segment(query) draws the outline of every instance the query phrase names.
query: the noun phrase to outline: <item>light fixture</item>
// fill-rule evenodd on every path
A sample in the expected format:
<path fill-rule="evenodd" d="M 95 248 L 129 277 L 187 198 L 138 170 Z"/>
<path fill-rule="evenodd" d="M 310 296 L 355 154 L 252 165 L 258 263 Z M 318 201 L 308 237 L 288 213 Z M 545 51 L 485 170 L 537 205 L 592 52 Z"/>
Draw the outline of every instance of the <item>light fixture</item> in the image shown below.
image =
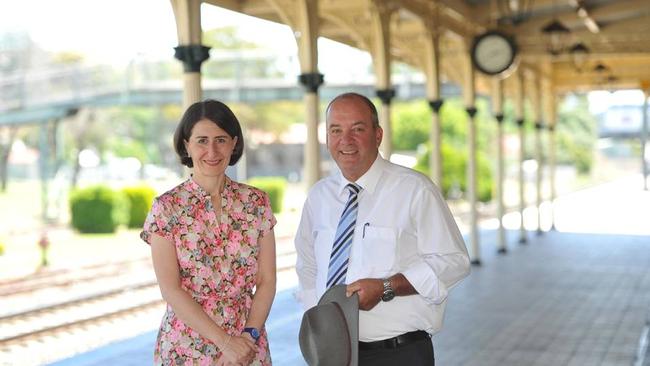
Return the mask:
<path fill-rule="evenodd" d="M 512 24 L 516 25 L 528 19 L 530 15 L 533 6 L 534 0 L 496 0 L 497 5 L 500 16 L 500 20 L 507 20 Z"/>
<path fill-rule="evenodd" d="M 587 56 L 590 52 L 589 48 L 582 42 L 578 42 L 572 46 L 569 50 L 573 64 L 575 68 L 578 72 L 582 72 L 587 60 Z"/>
<path fill-rule="evenodd" d="M 593 71 L 595 72 L 602 75 L 604 73 L 609 71 L 610 69 L 609 67 L 601 62 L 599 62 L 594 66 Z"/>
<path fill-rule="evenodd" d="M 594 65 L 593 71 L 596 75 L 595 74 L 596 83 L 599 87 L 604 89 L 605 86 L 608 82 L 609 77 L 612 75 L 608 73 L 610 72 L 610 68 L 606 65 L 599 61 L 595 66 Z"/>
<path fill-rule="evenodd" d="M 556 56 L 564 52 L 568 42 L 568 38 L 570 33 L 570 29 L 563 24 L 557 19 L 553 19 L 553 20 L 541 29 L 542 33 L 546 35 L 549 39 L 548 46 L 548 52 L 552 55 Z"/>
<path fill-rule="evenodd" d="M 614 93 L 616 90 L 615 84 L 619 81 L 619 78 L 617 76 L 613 75 L 609 75 L 606 81 L 608 85 L 610 93 Z"/>

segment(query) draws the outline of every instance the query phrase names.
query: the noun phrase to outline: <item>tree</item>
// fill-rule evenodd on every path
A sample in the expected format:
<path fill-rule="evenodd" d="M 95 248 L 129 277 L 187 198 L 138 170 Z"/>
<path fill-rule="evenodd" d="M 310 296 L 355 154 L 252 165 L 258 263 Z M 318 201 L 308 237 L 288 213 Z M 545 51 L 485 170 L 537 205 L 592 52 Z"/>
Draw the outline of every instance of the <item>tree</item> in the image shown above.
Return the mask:
<path fill-rule="evenodd" d="M 64 51 L 54 54 L 52 58 L 53 63 L 64 65 L 69 65 L 80 64 L 84 60 L 84 56 L 82 54 L 75 52 Z"/>
<path fill-rule="evenodd" d="M 428 142 L 431 126 L 431 110 L 427 103 L 423 101 L 416 102 L 396 103 L 394 108 L 393 129 L 393 145 L 396 150 L 403 150 L 416 151 L 419 145 Z M 467 131 L 467 114 L 461 100 L 457 98 L 450 98 L 445 101 L 440 111 L 441 131 L 442 138 L 447 142 L 457 147 L 466 145 Z M 493 121 L 488 115 L 487 101 L 479 98 L 476 103 L 478 110 L 475 120 L 477 128 L 477 144 L 480 150 L 487 150 L 491 145 L 490 141 L 495 129 Z"/>
<path fill-rule="evenodd" d="M 424 102 L 418 102 L 414 103 L 396 103 L 394 112 L 393 134 L 392 142 L 394 150 L 406 150 L 415 151 L 420 144 L 426 143 L 429 139 L 429 135 L 431 120 L 431 112 L 429 106 Z"/>
<path fill-rule="evenodd" d="M 37 65 L 49 62 L 49 57 L 31 38 L 27 32 L 11 32 L 0 34 L 0 75 L 8 75 L 15 74 L 22 71 L 23 72 Z"/>
<path fill-rule="evenodd" d="M 467 174 L 468 152 L 466 148 L 461 148 L 455 147 L 443 140 L 441 149 L 442 157 L 442 167 L 443 173 L 442 178 L 441 189 L 446 198 L 456 198 L 456 194 L 467 191 Z M 493 189 L 493 177 L 491 169 L 491 165 L 486 153 L 482 151 L 477 151 L 477 196 L 479 201 L 483 202 L 487 202 L 492 199 Z M 420 156 L 416 165 L 414 168 L 419 171 L 428 176 L 430 175 L 429 166 L 431 144 L 427 144 L 426 152 Z"/>
<path fill-rule="evenodd" d="M 94 148 L 99 152 L 100 156 L 105 146 L 105 137 L 111 135 L 108 131 L 109 125 L 103 121 L 98 121 L 99 115 L 97 111 L 87 108 L 83 108 L 74 115 L 70 117 L 66 124 L 67 140 L 66 146 L 68 149 L 66 155 L 72 163 L 73 169 L 70 183 L 72 187 L 76 187 L 81 167 L 79 158 L 79 154 L 85 149 L 90 148 Z"/>
<path fill-rule="evenodd" d="M 452 198 L 457 191 L 466 192 L 466 175 L 468 156 L 467 141 L 467 114 L 461 100 L 455 98 L 446 99 L 440 112 L 441 127 L 443 183 L 441 188 L 446 196 Z M 405 150 L 416 151 L 422 145 L 427 146 L 425 153 L 420 155 L 415 168 L 429 176 L 429 160 L 431 145 L 429 141 L 429 134 L 431 127 L 431 109 L 425 102 L 420 101 L 407 103 L 396 103 L 393 126 L 393 144 L 396 150 Z M 491 200 L 493 182 L 490 162 L 488 158 L 488 151 L 492 145 L 490 141 L 494 131 L 494 123 L 488 117 L 486 100 L 481 99 L 476 102 L 479 111 L 475 118 L 475 122 L 477 126 L 477 155 L 478 197 L 482 202 Z"/>
<path fill-rule="evenodd" d="M 252 128 L 260 129 L 265 131 L 272 132 L 277 137 L 288 130 L 291 124 L 300 123 L 304 123 L 305 112 L 303 103 L 295 101 L 277 101 L 272 103 L 259 103 L 253 106 L 258 118 L 253 125 Z"/>
<path fill-rule="evenodd" d="M 107 149 L 111 151 L 118 157 L 135 157 L 143 164 L 151 162 L 159 162 L 160 158 L 155 144 L 153 143 L 158 136 L 159 129 L 157 125 L 158 115 L 157 109 L 146 107 L 139 107 L 127 106 L 125 107 L 118 107 L 109 109 L 104 112 L 106 120 L 112 127 L 112 133 L 107 142 Z"/>
<path fill-rule="evenodd" d="M 558 151 L 557 156 L 558 161 L 562 163 L 573 163 L 579 173 L 586 174 L 590 172 L 593 164 L 593 154 L 597 137 L 595 117 L 588 111 L 588 101 L 586 95 L 579 95 L 575 96 L 570 96 L 572 103 L 564 103 L 560 109 L 557 128 L 557 147 Z"/>
<path fill-rule="evenodd" d="M 210 58 L 202 67 L 202 73 L 205 78 L 240 78 L 245 75 L 248 78 L 259 78 L 278 77 L 282 75 L 276 66 L 274 58 L 265 57 L 262 52 L 253 58 L 251 51 L 265 51 L 261 45 L 243 39 L 238 35 L 236 27 L 231 26 L 208 30 L 203 33 L 203 43 L 211 48 L 214 56 L 220 53 L 225 58 Z M 247 51 L 248 55 L 245 57 L 241 54 Z"/>
<path fill-rule="evenodd" d="M 138 106 L 116 107 L 103 111 L 106 120 L 112 127 L 112 133 L 106 143 L 106 148 L 118 157 L 136 157 L 143 165 L 148 163 L 161 164 L 168 166 L 175 166 L 177 161 L 172 143 L 173 134 L 181 115 L 181 107 L 177 105 L 165 105 L 158 107 L 144 107 Z"/>

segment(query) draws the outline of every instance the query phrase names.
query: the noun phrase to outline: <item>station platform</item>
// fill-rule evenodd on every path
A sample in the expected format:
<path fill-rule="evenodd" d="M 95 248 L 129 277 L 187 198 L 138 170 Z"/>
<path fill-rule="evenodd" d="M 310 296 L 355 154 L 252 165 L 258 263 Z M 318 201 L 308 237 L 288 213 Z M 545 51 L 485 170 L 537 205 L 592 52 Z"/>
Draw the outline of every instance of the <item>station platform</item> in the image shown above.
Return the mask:
<path fill-rule="evenodd" d="M 619 184 L 580 191 L 557 200 L 557 230 L 548 230 L 538 235 L 533 228 L 526 231 L 527 243 L 518 244 L 519 231 L 511 228 L 507 232 L 507 254 L 497 254 L 496 232 L 487 221 L 480 232 L 480 266 L 473 266 L 471 275 L 450 292 L 443 330 L 433 337 L 437 365 L 446 366 L 474 365 L 489 366 L 567 365 L 604 366 L 642 365 L 650 302 L 650 228 L 647 221 L 650 216 L 650 192 L 624 186 Z M 277 365 L 305 365 L 300 353 L 297 337 L 302 311 L 294 298 L 295 274 L 287 270 L 285 277 L 278 281 L 280 287 L 267 324 L 273 361 Z M 152 324 L 152 331 L 51 364 L 58 366 L 89 366 L 144 365 L 151 364 L 157 324 Z"/>

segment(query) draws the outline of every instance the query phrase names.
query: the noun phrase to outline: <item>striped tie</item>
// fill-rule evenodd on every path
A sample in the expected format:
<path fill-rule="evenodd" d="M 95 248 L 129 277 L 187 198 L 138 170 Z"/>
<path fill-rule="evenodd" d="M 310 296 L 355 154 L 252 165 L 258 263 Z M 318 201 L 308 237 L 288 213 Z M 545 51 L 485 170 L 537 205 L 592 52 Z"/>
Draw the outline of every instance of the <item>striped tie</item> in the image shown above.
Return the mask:
<path fill-rule="evenodd" d="M 339 221 L 329 263 L 327 284 L 326 287 L 329 288 L 335 285 L 344 283 L 347 271 L 349 258 L 349 253 L 354 234 L 354 229 L 356 222 L 358 207 L 357 197 L 362 188 L 353 183 L 349 183 L 346 187 L 349 191 L 349 197 Z"/>

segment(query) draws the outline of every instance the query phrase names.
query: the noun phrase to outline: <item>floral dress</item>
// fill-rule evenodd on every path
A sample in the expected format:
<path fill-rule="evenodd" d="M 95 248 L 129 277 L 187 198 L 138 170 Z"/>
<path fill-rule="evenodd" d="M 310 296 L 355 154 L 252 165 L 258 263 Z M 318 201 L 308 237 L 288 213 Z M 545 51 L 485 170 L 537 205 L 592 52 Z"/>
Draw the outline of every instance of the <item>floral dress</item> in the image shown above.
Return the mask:
<path fill-rule="evenodd" d="M 178 260 L 182 288 L 189 293 L 215 323 L 231 335 L 241 335 L 251 308 L 258 267 L 259 238 L 268 233 L 276 223 L 267 194 L 253 187 L 233 181 L 226 177 L 221 203 L 221 214 L 218 220 L 209 194 L 191 178 L 155 199 L 140 235 L 143 240 L 150 244 L 152 234 L 156 234 L 174 243 Z M 154 358 L 155 365 L 214 365 L 221 355 L 221 350 L 214 344 L 183 323 L 168 304 L 158 334 Z M 271 361 L 266 330 L 261 328 L 261 335 L 257 343 L 258 350 L 252 365 L 271 365 Z"/>

